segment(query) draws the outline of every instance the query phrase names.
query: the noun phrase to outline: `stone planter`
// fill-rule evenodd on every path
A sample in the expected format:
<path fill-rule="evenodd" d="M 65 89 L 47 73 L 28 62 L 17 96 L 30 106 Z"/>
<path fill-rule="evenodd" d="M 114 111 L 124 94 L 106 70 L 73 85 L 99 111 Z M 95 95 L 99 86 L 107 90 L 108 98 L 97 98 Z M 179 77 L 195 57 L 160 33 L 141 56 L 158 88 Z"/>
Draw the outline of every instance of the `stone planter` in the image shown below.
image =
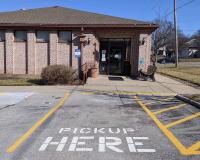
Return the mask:
<path fill-rule="evenodd" d="M 89 76 L 93 78 L 94 78 L 98 77 L 99 73 L 98 67 L 92 67 L 89 71 Z"/>

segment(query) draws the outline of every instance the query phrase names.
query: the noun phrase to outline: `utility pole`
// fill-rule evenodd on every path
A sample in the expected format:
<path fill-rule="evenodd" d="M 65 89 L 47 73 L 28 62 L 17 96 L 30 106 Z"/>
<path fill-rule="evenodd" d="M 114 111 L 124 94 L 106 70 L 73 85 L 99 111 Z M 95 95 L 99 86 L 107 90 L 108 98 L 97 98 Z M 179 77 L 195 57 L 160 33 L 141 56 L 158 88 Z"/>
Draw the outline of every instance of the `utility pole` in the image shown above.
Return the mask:
<path fill-rule="evenodd" d="M 177 26 L 177 22 L 176 7 L 176 0 L 174 0 L 174 22 L 175 36 L 175 56 L 176 54 L 175 58 L 176 57 L 175 62 L 175 66 L 177 69 L 178 65 L 178 56 L 179 58 L 178 51 L 178 37 Z"/>

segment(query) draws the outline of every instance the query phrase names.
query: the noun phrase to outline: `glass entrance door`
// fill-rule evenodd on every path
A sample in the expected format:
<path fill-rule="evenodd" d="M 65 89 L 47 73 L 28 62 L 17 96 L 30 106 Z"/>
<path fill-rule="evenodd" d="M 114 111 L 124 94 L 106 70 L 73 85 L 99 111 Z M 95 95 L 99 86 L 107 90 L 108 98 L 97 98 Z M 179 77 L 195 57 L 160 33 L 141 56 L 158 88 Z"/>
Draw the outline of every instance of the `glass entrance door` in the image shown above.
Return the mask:
<path fill-rule="evenodd" d="M 99 66 L 100 72 L 101 74 L 120 75 L 125 75 L 123 74 L 129 75 L 125 73 L 128 72 L 129 72 L 127 65 L 128 64 L 130 64 L 130 39 L 101 39 L 100 44 L 100 49 Z"/>
<path fill-rule="evenodd" d="M 110 50 L 109 57 L 108 62 L 109 60 L 108 71 L 109 69 L 109 74 L 112 75 L 122 74 L 122 47 L 111 47 Z"/>

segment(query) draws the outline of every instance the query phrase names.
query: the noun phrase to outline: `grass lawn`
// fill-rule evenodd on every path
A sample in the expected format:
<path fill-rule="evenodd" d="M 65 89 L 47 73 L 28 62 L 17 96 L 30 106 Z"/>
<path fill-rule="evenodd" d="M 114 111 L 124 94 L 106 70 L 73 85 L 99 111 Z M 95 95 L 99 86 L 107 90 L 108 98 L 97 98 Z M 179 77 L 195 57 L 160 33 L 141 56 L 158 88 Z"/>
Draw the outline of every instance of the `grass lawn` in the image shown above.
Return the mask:
<path fill-rule="evenodd" d="M 162 65 L 159 64 L 157 67 L 157 72 L 163 74 L 176 78 L 192 83 L 199 85 L 200 85 L 200 67 L 194 66 L 195 67 L 191 66 L 185 66 L 180 64 L 178 68 L 176 68 L 175 69 L 174 64 L 170 64 Z"/>
<path fill-rule="evenodd" d="M 182 58 L 178 60 L 181 62 L 200 62 L 200 58 Z"/>
<path fill-rule="evenodd" d="M 43 85 L 48 85 L 44 83 L 45 82 L 41 80 L 40 76 L 30 75 L 12 75 L 0 74 L 0 86 L 26 86 Z M 69 84 L 65 84 L 68 85 L 78 85 L 83 84 L 77 80 L 75 80 L 75 81 Z M 54 85 L 64 85 L 62 84 L 51 84 Z"/>
<path fill-rule="evenodd" d="M 41 83 L 40 77 L 39 76 L 23 75 L 0 75 L 0 86 L 25 86 L 40 85 Z"/>

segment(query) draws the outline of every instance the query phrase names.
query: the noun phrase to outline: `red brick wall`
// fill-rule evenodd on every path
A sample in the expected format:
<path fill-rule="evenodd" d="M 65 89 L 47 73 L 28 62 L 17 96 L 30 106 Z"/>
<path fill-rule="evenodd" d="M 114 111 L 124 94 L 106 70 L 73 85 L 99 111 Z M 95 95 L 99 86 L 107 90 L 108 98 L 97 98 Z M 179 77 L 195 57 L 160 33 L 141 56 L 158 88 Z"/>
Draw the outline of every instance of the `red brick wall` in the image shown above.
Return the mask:
<path fill-rule="evenodd" d="M 26 46 L 27 46 L 26 42 L 15 42 L 14 45 L 13 60 L 13 73 L 16 74 L 26 74 Z"/>
<path fill-rule="evenodd" d="M 57 48 L 57 64 L 61 64 L 63 65 L 70 66 L 70 60 L 71 44 L 69 43 L 58 43 Z"/>
<path fill-rule="evenodd" d="M 5 44 L 4 46 L 5 43 L 4 42 L 0 42 L 0 74 L 4 74 L 4 68 L 5 70 L 4 65 L 4 55 L 5 53 L 4 50 L 5 52 L 4 48 Z"/>
<path fill-rule="evenodd" d="M 79 40 L 77 36 L 80 32 L 80 28 L 72 31 L 72 43 L 58 43 L 57 31 L 55 30 L 50 31 L 49 43 L 36 43 L 35 31 L 33 30 L 28 31 L 27 35 L 27 48 L 25 47 L 26 45 L 21 43 L 14 43 L 13 31 L 7 31 L 6 34 L 5 48 L 7 73 L 13 74 L 25 74 L 27 69 L 29 74 L 40 74 L 43 67 L 47 66 L 49 62 L 49 64 L 63 64 L 69 66 L 71 65 L 74 69 L 78 69 L 78 62 L 75 56 L 75 49 L 80 48 Z M 98 66 L 99 58 L 99 46 L 100 48 L 99 39 L 102 38 L 131 38 L 131 64 L 132 66 L 131 71 L 132 75 L 137 75 L 138 72 L 138 57 L 143 58 L 145 64 L 139 67 L 139 68 L 146 69 L 149 64 L 150 60 L 151 48 L 151 35 L 147 33 L 143 32 L 139 32 L 133 29 L 127 29 L 123 28 L 119 29 L 113 28 L 115 29 L 92 29 L 84 31 L 86 35 L 86 40 L 90 39 L 90 43 L 83 47 L 83 62 L 92 63 L 96 61 Z M 4 61 L 4 46 L 2 41 L 0 44 L 0 62 Z M 139 41 L 143 37 L 145 37 L 145 44 L 139 47 Z M 0 63 L 0 73 L 4 73 L 4 63 Z M 27 61 L 25 58 L 27 53 Z M 28 62 L 26 67 L 26 61 Z"/>
<path fill-rule="evenodd" d="M 13 71 L 14 67 L 13 69 L 13 49 L 14 49 L 13 45 L 14 41 L 13 43 L 14 38 L 13 31 L 9 30 L 7 32 L 6 30 L 5 37 L 6 41 L 5 45 L 6 53 L 6 73 L 10 74 L 14 74 Z"/>
<path fill-rule="evenodd" d="M 95 36 L 95 33 L 91 32 L 87 34 L 86 33 L 86 38 L 84 38 L 88 41 L 89 40 L 90 42 L 86 45 L 83 47 L 83 61 L 84 63 L 88 63 L 92 65 L 94 65 L 96 63 L 98 66 L 99 60 L 95 58 L 98 56 L 99 52 L 99 47 L 98 40 Z"/>
<path fill-rule="evenodd" d="M 151 34 L 141 34 L 140 37 L 140 41 L 143 41 L 144 39 L 144 44 L 140 44 L 139 51 L 139 60 L 142 59 L 143 59 L 145 63 L 143 64 L 139 64 L 139 69 L 147 70 L 147 69 L 150 64 L 151 47 Z"/>
<path fill-rule="evenodd" d="M 49 52 L 50 58 L 50 65 L 54 65 L 57 64 L 57 46 L 58 40 L 57 31 L 51 31 L 50 33 L 49 40 L 50 38 L 49 45 L 49 51 L 50 53 Z"/>
<path fill-rule="evenodd" d="M 35 58 L 36 54 L 36 45 L 35 40 L 36 42 L 35 32 L 33 31 L 28 31 L 27 36 L 27 50 L 28 66 L 28 74 L 36 74 L 35 60 L 36 56 Z"/>
<path fill-rule="evenodd" d="M 48 64 L 49 59 L 47 58 L 49 58 L 48 53 L 49 47 L 48 49 L 49 45 L 48 43 L 36 43 L 36 55 L 35 60 L 36 74 L 40 74 L 42 70 L 42 68 L 46 67 Z"/>

